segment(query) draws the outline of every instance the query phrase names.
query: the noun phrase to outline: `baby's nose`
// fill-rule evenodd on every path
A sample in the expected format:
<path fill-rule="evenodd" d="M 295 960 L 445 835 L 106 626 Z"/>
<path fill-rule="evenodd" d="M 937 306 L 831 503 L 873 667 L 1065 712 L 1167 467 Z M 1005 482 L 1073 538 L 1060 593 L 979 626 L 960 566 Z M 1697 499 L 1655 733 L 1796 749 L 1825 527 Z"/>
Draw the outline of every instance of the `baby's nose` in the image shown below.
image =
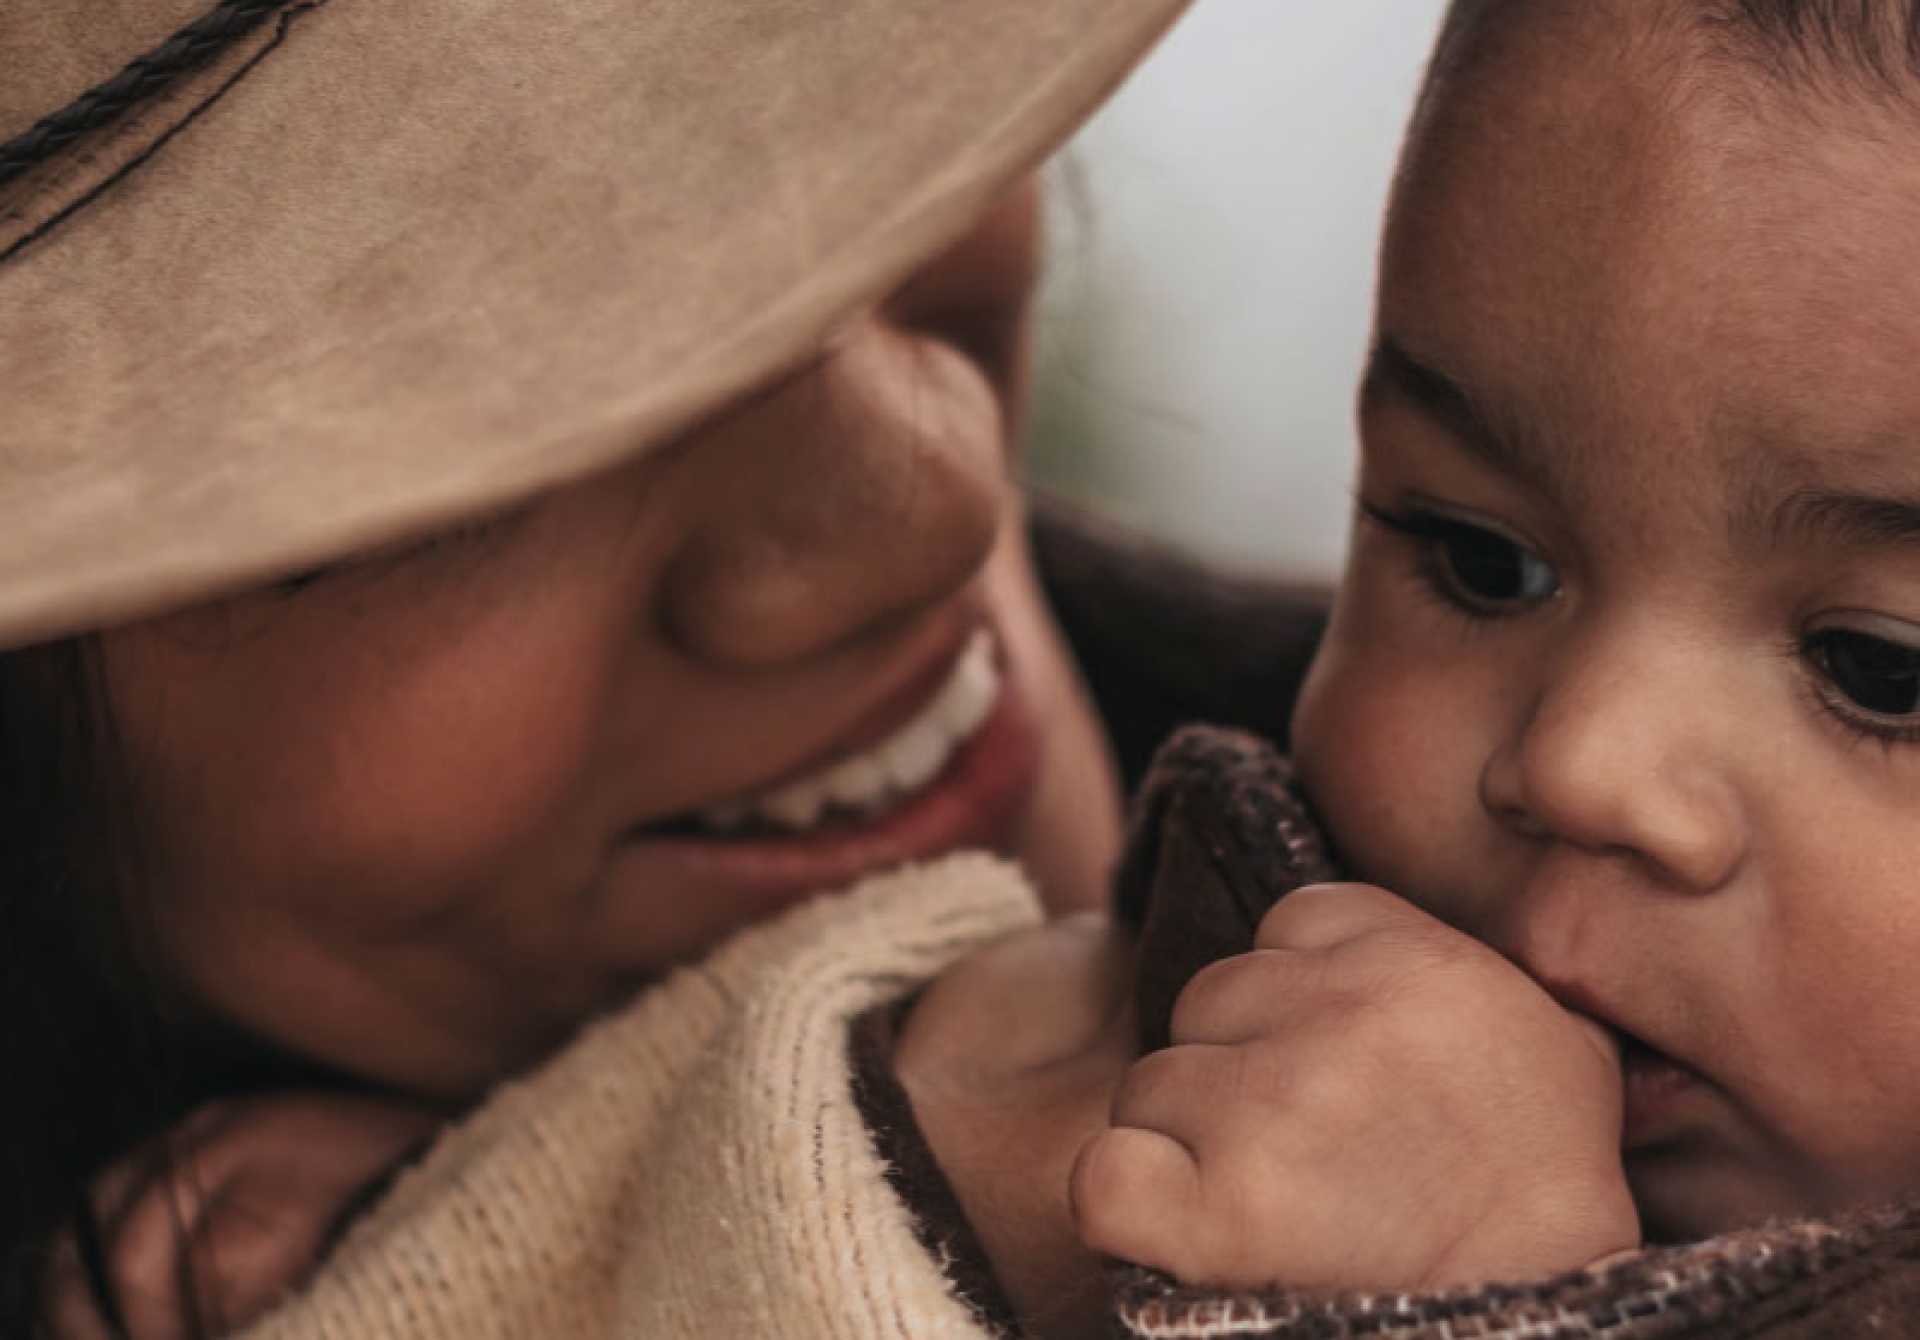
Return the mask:
<path fill-rule="evenodd" d="M 1521 835 L 1637 858 L 1677 890 L 1707 892 L 1731 879 L 1746 850 L 1744 819 L 1725 764 L 1727 705 L 1708 650 L 1631 637 L 1610 647 L 1602 638 L 1584 638 L 1544 666 L 1532 702 L 1517 704 L 1513 730 L 1490 754 L 1479 781 L 1482 804 L 1498 821 Z"/>
<path fill-rule="evenodd" d="M 664 609 L 671 633 L 696 657 L 713 663 L 759 666 L 810 656 L 943 601 L 971 579 L 989 553 L 1009 500 L 1005 413 L 990 383 L 952 348 L 904 332 L 875 314 L 844 328 L 817 363 L 704 430 L 686 446 L 686 468 L 695 473 L 688 515 L 697 517 L 667 569 Z"/>

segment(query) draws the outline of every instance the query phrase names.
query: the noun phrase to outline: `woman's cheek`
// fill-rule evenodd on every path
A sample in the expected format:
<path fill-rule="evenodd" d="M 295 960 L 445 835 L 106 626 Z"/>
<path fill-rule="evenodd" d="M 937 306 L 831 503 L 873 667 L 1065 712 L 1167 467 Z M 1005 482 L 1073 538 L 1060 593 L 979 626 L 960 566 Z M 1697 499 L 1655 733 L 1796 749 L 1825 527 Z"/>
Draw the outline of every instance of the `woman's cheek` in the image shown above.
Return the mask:
<path fill-rule="evenodd" d="M 444 643 L 382 639 L 362 627 L 316 628 L 317 635 L 232 644 L 223 656 L 164 663 L 147 657 L 124 694 L 137 804 L 174 907 L 210 899 L 256 923 L 301 915 L 302 906 L 319 907 L 340 930 L 391 930 L 451 911 L 526 857 L 578 794 L 594 756 L 596 716 L 606 699 L 592 656 L 560 653 L 563 630 L 501 623 L 472 625 Z"/>
<path fill-rule="evenodd" d="M 333 751 L 333 767 L 294 789 L 331 798 L 309 855 L 317 868 L 346 856 L 383 883 L 429 889 L 483 878 L 509 864 L 579 796 L 594 757 L 596 705 L 604 696 L 585 676 L 521 648 L 429 666 L 401 682 L 390 684 L 321 729 L 342 745 Z"/>

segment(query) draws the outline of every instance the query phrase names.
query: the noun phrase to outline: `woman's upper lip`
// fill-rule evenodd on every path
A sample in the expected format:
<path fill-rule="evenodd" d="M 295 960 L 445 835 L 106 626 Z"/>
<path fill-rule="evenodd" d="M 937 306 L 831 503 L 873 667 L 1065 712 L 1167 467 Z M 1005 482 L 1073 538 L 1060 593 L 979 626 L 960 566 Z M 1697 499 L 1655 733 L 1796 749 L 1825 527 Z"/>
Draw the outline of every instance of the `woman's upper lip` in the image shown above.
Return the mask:
<path fill-rule="evenodd" d="M 875 746 L 923 710 L 948 679 L 973 636 L 989 624 L 982 611 L 971 605 L 932 625 L 910 654 L 902 654 L 882 677 L 884 682 L 839 729 L 798 756 L 781 760 L 776 768 L 742 779 L 724 791 L 694 802 L 665 819 L 695 813 L 702 807 L 731 798 L 774 790 L 789 782 L 808 776 L 832 761 Z M 647 820 L 647 827 L 663 820 Z"/>

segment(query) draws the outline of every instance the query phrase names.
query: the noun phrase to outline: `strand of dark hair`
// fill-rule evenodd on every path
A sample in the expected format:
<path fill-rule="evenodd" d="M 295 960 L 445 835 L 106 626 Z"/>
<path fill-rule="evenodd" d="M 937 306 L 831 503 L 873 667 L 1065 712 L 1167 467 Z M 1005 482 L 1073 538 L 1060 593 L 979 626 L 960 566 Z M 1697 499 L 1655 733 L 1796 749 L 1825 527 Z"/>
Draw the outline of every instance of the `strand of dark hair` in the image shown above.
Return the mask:
<path fill-rule="evenodd" d="M 86 1190 L 102 1166 L 168 1122 L 177 1088 L 158 1012 L 132 955 L 114 886 L 116 854 L 122 850 L 99 763 L 110 743 L 96 657 L 86 642 L 68 642 L 0 656 L 0 1020 L 0 1217 L 0 1335 L 40 1334 L 52 1243 L 62 1230 L 71 1232 L 82 1272 L 112 1330 L 124 1332 L 105 1268 L 100 1231 Z"/>

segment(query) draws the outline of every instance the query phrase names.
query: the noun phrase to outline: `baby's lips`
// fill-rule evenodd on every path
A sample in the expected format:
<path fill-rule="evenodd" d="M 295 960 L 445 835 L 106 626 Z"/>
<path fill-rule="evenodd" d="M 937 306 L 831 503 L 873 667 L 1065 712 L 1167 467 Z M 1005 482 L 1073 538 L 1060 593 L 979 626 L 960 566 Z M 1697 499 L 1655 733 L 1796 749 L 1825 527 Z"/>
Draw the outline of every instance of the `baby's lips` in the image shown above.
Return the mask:
<path fill-rule="evenodd" d="M 1564 1010 L 1598 1052 L 1609 1070 L 1617 1077 L 1621 1075 L 1625 1049 L 1634 1041 L 1631 1035 L 1601 1017 L 1598 997 L 1590 990 L 1575 982 L 1555 979 L 1524 962 L 1515 963 L 1524 972 Z"/>

